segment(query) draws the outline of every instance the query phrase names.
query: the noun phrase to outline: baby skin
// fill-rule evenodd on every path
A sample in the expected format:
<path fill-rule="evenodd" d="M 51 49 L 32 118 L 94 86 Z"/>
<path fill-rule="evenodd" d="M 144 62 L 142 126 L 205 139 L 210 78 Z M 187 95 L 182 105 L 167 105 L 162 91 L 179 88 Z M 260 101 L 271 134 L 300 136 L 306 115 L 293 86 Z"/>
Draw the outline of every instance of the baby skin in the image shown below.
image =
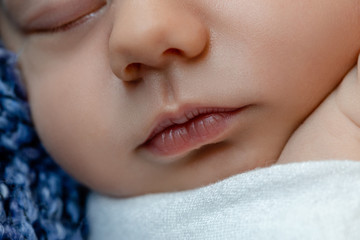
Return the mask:
<path fill-rule="evenodd" d="M 304 161 L 333 159 L 342 160 L 340 159 L 360 160 L 360 108 L 358 107 L 360 103 L 360 87 L 359 64 L 357 64 L 346 76 L 339 85 L 304 122 L 292 135 L 281 154 L 277 164 Z"/>
<path fill-rule="evenodd" d="M 2 0 L 0 19 L 1 37 L 8 48 L 19 53 L 19 62 L 36 129 L 44 145 L 53 158 L 71 175 L 95 191 L 117 197 L 128 197 L 150 193 L 186 190 L 209 184 L 236 174 L 278 163 L 332 159 L 360 159 L 358 143 L 360 117 L 357 69 L 356 65 L 360 49 L 360 0 L 226 0 L 54 0 L 50 1 L 30 0 Z"/>

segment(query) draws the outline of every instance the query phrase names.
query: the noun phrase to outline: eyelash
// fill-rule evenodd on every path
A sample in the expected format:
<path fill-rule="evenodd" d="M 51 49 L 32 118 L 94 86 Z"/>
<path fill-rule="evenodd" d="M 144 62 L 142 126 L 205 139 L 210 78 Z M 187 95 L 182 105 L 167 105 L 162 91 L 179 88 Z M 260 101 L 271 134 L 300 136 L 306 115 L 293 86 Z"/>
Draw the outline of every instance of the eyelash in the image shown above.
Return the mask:
<path fill-rule="evenodd" d="M 55 27 L 46 28 L 42 29 L 35 29 L 25 30 L 26 35 L 27 34 L 51 34 L 68 31 L 88 21 L 94 17 L 95 17 L 97 13 L 103 9 L 107 4 L 106 5 L 106 1 L 103 5 L 101 5 L 88 13 L 77 18 L 73 20 Z"/>

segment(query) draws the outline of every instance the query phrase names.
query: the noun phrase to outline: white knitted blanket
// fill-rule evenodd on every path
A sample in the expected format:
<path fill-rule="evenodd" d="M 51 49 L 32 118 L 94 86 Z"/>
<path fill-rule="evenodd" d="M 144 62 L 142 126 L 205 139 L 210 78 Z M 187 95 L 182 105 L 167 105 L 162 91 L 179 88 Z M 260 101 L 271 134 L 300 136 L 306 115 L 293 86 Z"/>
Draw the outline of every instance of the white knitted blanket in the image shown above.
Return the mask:
<path fill-rule="evenodd" d="M 205 187 L 182 192 L 147 195 L 128 199 L 114 199 L 92 193 L 88 201 L 87 211 L 90 227 L 90 240 L 147 239 L 243 239 L 247 240 L 258 239 L 292 239 L 353 240 L 360 240 L 360 162 L 346 161 L 320 161 L 277 165 L 267 168 L 260 169 L 237 175 Z"/>

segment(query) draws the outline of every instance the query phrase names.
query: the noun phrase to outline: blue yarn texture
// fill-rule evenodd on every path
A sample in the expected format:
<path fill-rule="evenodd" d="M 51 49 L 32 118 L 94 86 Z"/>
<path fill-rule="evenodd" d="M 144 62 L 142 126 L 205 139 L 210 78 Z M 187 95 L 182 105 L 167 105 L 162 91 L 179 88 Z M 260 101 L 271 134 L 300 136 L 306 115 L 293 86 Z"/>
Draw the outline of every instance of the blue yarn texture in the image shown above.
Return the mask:
<path fill-rule="evenodd" d="M 49 156 L 44 149 L 34 129 L 25 93 L 18 81 L 19 75 L 15 68 L 16 56 L 12 53 L 4 49 L 0 42 L 0 240 L 34 240 L 38 239 L 56 240 L 69 239 L 76 240 L 85 239 L 88 233 L 84 209 L 87 190 L 62 171 Z"/>

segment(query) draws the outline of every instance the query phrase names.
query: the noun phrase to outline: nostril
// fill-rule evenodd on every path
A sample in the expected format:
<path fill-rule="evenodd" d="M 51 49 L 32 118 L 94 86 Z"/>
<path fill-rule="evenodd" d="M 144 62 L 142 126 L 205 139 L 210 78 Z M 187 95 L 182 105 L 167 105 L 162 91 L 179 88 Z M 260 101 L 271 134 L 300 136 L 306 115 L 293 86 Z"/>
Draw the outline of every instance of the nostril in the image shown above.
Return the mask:
<path fill-rule="evenodd" d="M 184 52 L 176 48 L 170 48 L 166 50 L 163 54 L 164 55 L 176 55 L 183 56 L 184 54 Z"/>
<path fill-rule="evenodd" d="M 142 64 L 140 63 L 132 63 L 128 65 L 127 65 L 125 69 L 124 68 L 123 80 L 128 81 L 134 81 L 140 78 L 140 73 L 142 66 Z"/>
<path fill-rule="evenodd" d="M 132 75 L 133 74 L 139 71 L 140 71 L 141 67 L 141 63 L 132 63 L 128 65 L 125 69 L 125 73 L 128 74 Z"/>

